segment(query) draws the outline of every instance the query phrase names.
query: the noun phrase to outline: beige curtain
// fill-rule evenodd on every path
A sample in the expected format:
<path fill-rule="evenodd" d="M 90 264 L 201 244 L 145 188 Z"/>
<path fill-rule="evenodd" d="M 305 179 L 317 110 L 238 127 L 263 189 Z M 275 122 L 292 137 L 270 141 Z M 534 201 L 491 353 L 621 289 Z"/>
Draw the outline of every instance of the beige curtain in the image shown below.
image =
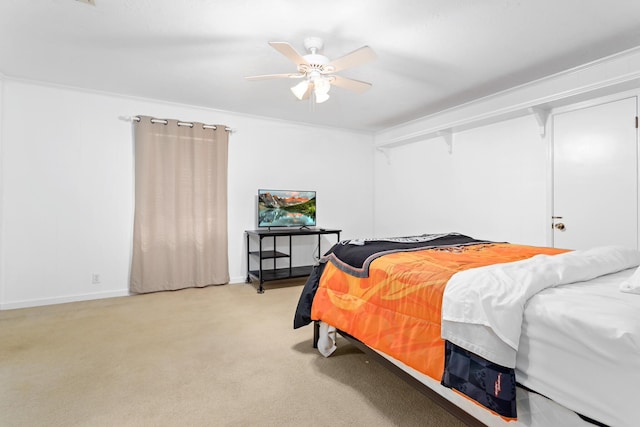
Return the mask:
<path fill-rule="evenodd" d="M 133 252 L 130 285 L 131 292 L 142 293 L 228 283 L 227 190 L 228 134 L 224 125 L 218 125 L 213 129 L 200 123 L 185 123 L 174 120 L 159 120 L 140 115 L 140 120 L 134 123 L 135 167 L 135 207 L 133 241 Z"/>

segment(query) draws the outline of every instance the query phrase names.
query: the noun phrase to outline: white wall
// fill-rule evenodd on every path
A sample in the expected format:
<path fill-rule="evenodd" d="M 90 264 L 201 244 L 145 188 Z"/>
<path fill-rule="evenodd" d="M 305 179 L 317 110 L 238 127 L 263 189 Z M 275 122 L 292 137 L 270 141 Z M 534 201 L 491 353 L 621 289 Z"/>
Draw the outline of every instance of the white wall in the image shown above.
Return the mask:
<path fill-rule="evenodd" d="M 547 143 L 540 135 L 538 124 L 533 116 L 525 116 L 453 134 L 452 153 L 443 138 L 434 138 L 386 149 L 386 153 L 377 150 L 375 156 L 375 233 L 380 236 L 455 231 L 477 238 L 535 245 L 546 245 L 547 190 Z"/>
<path fill-rule="evenodd" d="M 375 212 L 374 227 L 376 235 L 414 234 L 428 232 L 456 231 L 480 238 L 535 245 L 551 245 L 550 214 L 551 195 L 548 148 L 550 137 L 542 138 L 539 131 L 547 125 L 547 119 L 554 110 L 637 89 L 640 85 L 640 46 L 620 53 L 464 104 L 381 131 L 374 136 L 375 154 Z M 453 135 L 452 154 L 447 151 L 446 135 Z"/>
<path fill-rule="evenodd" d="M 127 294 L 133 205 L 131 124 L 118 118 L 138 114 L 227 125 L 237 130 L 231 137 L 229 157 L 229 251 L 232 282 L 244 281 L 246 268 L 244 229 L 255 228 L 255 197 L 258 187 L 317 190 L 319 227 L 343 228 L 342 238 L 456 231 L 480 238 L 547 246 L 549 208 L 547 141 L 540 136 L 539 123 L 555 108 L 640 86 L 640 47 L 610 57 L 371 135 L 246 116 L 227 112 L 36 84 L 0 77 L 0 161 L 0 309 Z M 314 253 L 313 241 L 296 242 L 294 265 L 308 263 Z M 453 133 L 452 154 L 441 134 Z M 102 275 L 101 285 L 90 285 L 92 272 Z M 329 236 L 323 242 L 323 253 L 334 240 Z"/>
<path fill-rule="evenodd" d="M 131 123 L 121 119 L 139 114 L 229 126 L 237 131 L 230 136 L 229 163 L 229 253 L 231 282 L 242 282 L 246 276 L 245 229 L 255 228 L 255 197 L 258 187 L 317 190 L 318 194 L 318 226 L 344 229 L 343 237 L 369 235 L 372 231 L 372 135 L 263 119 L 208 109 L 44 85 L 4 78 L 0 126 L 2 165 L 0 180 L 0 216 L 2 233 L 0 243 L 0 308 L 4 309 L 122 295 L 127 295 L 133 218 L 133 154 Z M 91 284 L 92 273 L 100 274 L 101 284 Z M 349 180 L 335 171 L 350 170 Z"/>
<path fill-rule="evenodd" d="M 452 166 L 452 156 L 448 155 L 448 148 L 441 138 L 386 149 L 385 152 L 377 151 L 375 155 L 374 206 L 374 227 L 376 235 L 380 237 L 402 235 L 410 235 L 451 231 L 451 219 L 448 214 L 449 208 L 455 197 L 451 174 Z"/>
<path fill-rule="evenodd" d="M 4 76 L 0 73 L 0 309 L 4 296 L 5 289 L 4 284 L 5 271 L 4 258 L 4 212 L 3 207 L 4 195 L 4 168 L 5 158 L 3 153 L 4 145 L 3 143 L 4 139 L 4 119 L 3 121 L 4 113 Z"/>

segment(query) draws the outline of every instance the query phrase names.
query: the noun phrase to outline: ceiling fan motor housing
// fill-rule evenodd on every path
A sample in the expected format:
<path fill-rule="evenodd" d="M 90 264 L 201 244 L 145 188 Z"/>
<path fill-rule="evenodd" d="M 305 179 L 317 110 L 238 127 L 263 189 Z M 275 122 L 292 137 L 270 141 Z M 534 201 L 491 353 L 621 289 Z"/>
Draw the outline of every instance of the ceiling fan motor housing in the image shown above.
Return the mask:
<path fill-rule="evenodd" d="M 318 51 L 322 50 L 322 49 L 324 45 L 323 39 L 319 37 L 306 37 L 304 40 L 304 46 L 306 50 L 312 53 L 316 53 Z"/>
<path fill-rule="evenodd" d="M 319 73 L 329 73 L 333 71 L 333 67 L 325 67 L 330 62 L 329 57 L 316 53 L 322 49 L 324 44 L 322 39 L 318 37 L 308 37 L 304 39 L 305 49 L 310 52 L 309 54 L 302 56 L 308 64 L 299 64 L 298 68 L 299 72 L 308 73 L 315 71 Z"/>

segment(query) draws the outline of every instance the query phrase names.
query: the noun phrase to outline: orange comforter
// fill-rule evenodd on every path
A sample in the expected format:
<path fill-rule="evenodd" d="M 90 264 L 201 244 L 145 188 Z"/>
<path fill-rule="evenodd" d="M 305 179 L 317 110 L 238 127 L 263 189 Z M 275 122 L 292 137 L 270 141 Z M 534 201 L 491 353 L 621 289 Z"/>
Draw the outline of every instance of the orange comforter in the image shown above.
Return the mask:
<path fill-rule="evenodd" d="M 446 283 L 454 273 L 471 268 L 526 259 L 537 254 L 557 254 L 566 251 L 560 249 L 497 243 L 455 247 L 444 247 L 411 252 L 401 252 L 383 256 L 371 262 L 368 278 L 356 278 L 338 269 L 331 262 L 327 263 L 314 298 L 311 313 L 312 320 L 321 320 L 353 336 L 372 348 L 379 350 L 440 382 L 444 367 L 444 342 L 441 338 L 441 302 Z"/>

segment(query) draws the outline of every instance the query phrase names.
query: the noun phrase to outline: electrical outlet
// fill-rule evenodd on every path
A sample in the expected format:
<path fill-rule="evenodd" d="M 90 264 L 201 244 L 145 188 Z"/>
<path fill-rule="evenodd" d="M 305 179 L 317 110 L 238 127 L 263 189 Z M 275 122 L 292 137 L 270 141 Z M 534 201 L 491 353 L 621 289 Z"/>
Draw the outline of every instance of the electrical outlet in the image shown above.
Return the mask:
<path fill-rule="evenodd" d="M 101 277 L 99 273 L 93 273 L 92 276 L 91 280 L 91 284 L 101 284 Z"/>

